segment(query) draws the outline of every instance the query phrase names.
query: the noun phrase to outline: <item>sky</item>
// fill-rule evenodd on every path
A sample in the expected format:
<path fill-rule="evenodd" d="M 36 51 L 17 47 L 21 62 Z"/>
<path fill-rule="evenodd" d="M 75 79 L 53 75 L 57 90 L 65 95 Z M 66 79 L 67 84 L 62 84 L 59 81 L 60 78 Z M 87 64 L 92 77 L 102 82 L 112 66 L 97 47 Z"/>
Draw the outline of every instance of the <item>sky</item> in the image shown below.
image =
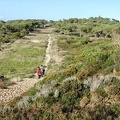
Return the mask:
<path fill-rule="evenodd" d="M 9 21 L 7 20 L 25 19 L 36 19 L 55 20 L 59 20 L 73 18 L 85 18 L 94 17 L 98 17 L 100 16 L 104 18 L 108 18 L 120 20 L 120 13 L 119 15 L 120 9 L 120 0 L 0 0 L 0 20 Z"/>

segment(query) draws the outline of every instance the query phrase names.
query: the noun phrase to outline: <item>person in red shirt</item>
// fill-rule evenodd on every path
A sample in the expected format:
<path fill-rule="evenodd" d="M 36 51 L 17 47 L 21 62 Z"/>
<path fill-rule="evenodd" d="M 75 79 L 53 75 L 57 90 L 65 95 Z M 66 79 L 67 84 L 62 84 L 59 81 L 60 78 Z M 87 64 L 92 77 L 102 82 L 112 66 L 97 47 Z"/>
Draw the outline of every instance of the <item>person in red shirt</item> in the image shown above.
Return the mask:
<path fill-rule="evenodd" d="M 40 78 L 42 74 L 42 72 L 39 66 L 37 69 L 37 74 L 39 79 Z"/>

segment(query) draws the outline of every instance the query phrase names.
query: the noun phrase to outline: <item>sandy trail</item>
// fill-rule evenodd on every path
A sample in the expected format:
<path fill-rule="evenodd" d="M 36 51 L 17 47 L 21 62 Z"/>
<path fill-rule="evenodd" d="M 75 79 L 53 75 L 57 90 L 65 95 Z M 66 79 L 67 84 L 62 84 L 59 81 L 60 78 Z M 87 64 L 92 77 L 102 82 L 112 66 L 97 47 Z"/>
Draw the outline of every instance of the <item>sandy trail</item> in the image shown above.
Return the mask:
<path fill-rule="evenodd" d="M 51 41 L 51 37 L 48 33 L 49 38 L 48 41 L 48 46 L 46 50 L 46 57 L 44 65 L 46 66 L 46 70 L 47 72 L 47 67 L 50 60 L 50 52 L 52 40 Z"/>

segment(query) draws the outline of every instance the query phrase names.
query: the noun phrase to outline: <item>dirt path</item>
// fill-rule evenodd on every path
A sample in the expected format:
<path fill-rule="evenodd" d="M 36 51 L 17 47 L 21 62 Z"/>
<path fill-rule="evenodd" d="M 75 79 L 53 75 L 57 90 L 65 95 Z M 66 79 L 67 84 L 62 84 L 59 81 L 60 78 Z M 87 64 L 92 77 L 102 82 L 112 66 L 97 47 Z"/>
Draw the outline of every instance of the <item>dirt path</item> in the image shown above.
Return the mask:
<path fill-rule="evenodd" d="M 32 87 L 34 86 L 34 84 L 38 82 L 38 81 L 43 79 L 44 78 L 39 79 L 35 78 L 26 78 L 24 79 L 22 80 L 24 81 L 17 82 L 17 84 L 11 86 L 10 85 L 8 89 L 0 89 L 0 104 L 6 102 L 8 102 L 16 97 L 21 95 L 23 93 L 28 90 Z M 51 35 L 48 34 L 49 39 L 48 40 L 48 45 L 46 51 L 45 63 L 44 64 L 46 67 L 46 71 L 47 69 L 47 67 L 51 57 L 50 56 L 51 43 L 52 43 Z"/>
<path fill-rule="evenodd" d="M 47 72 L 47 67 L 51 57 L 50 56 L 51 45 L 52 43 L 51 37 L 48 33 L 49 38 L 48 41 L 48 46 L 46 50 L 46 57 L 44 65 L 46 66 L 46 70 Z"/>

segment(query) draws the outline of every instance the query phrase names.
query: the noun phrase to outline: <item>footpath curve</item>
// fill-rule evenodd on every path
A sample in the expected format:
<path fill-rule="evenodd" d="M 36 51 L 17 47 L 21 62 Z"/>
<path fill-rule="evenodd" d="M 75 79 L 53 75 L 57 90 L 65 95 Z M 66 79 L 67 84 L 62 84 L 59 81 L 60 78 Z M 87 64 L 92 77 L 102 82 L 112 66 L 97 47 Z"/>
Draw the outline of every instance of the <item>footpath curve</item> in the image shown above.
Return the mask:
<path fill-rule="evenodd" d="M 38 82 L 38 81 L 43 79 L 44 78 L 39 79 L 35 78 L 24 78 L 23 81 L 18 82 L 14 85 L 8 87 L 10 88 L 6 89 L 0 89 L 0 104 L 7 102 L 8 102 L 16 97 L 21 95 L 23 93 L 30 89 L 30 88 L 34 86 L 34 84 Z M 47 67 L 49 62 L 50 60 L 50 52 L 52 40 L 51 41 L 51 37 L 48 33 L 48 38 L 49 36 L 48 41 L 48 45 L 46 51 L 46 55 L 45 59 L 44 64 L 46 66 L 45 70 L 46 69 L 47 72 Z"/>

